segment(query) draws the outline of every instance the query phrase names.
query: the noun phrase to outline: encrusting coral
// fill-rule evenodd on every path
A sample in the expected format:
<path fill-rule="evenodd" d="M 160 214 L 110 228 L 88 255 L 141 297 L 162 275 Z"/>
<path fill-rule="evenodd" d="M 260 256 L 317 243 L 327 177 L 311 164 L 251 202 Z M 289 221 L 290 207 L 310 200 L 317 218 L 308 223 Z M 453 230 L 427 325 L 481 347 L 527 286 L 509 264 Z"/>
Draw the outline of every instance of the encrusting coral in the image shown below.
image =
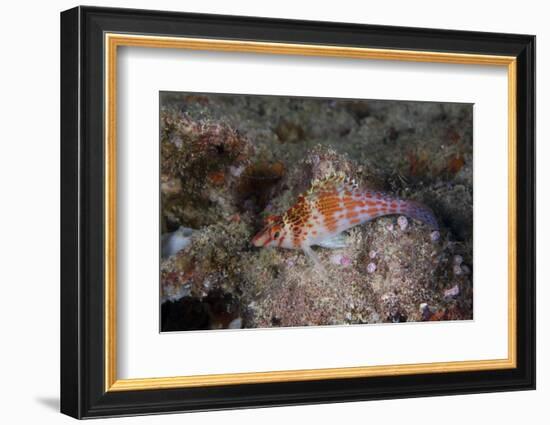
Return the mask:
<path fill-rule="evenodd" d="M 248 166 L 253 149 L 248 140 L 231 127 L 217 122 L 201 121 L 194 121 L 173 110 L 162 110 L 161 115 L 161 183 L 163 218 L 173 226 L 184 226 L 196 228 L 215 223 L 237 212 L 239 199 L 234 188 L 240 181 L 236 171 Z"/>

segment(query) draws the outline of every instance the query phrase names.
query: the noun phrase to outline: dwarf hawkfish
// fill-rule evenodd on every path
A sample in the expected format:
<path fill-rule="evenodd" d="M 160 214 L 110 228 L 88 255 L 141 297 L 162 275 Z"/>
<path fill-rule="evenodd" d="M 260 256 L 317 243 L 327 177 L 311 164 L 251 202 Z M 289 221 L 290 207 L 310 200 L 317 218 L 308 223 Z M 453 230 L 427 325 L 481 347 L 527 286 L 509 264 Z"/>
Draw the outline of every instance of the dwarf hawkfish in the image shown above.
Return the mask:
<path fill-rule="evenodd" d="M 280 216 L 271 216 L 267 218 L 265 227 L 252 239 L 252 244 L 257 247 L 277 247 L 289 249 L 300 249 L 323 271 L 323 267 L 311 247 L 318 246 L 329 248 L 342 248 L 346 246 L 345 239 L 342 233 L 351 228 L 381 216 L 397 214 L 407 216 L 425 223 L 434 228 L 438 227 L 437 220 L 430 209 L 414 201 L 400 199 L 383 192 L 359 188 L 356 182 L 340 172 L 313 182 L 309 190 L 299 196 L 295 204 Z"/>

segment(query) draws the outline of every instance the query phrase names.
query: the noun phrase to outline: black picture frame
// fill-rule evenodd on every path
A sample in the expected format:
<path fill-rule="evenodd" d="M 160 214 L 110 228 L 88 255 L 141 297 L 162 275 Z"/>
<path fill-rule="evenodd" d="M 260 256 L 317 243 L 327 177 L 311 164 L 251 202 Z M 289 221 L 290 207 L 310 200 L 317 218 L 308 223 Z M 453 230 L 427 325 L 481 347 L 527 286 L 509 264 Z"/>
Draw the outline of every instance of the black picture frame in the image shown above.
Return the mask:
<path fill-rule="evenodd" d="M 535 37 L 530 35 L 505 34 L 259 18 L 89 7 L 77 7 L 61 13 L 61 413 L 80 418 L 305 404 L 535 389 Z M 517 59 L 517 367 L 512 369 L 286 382 L 113 392 L 105 391 L 104 292 L 104 193 L 105 183 L 104 144 L 104 36 L 105 32 L 293 43 L 513 56 Z"/>

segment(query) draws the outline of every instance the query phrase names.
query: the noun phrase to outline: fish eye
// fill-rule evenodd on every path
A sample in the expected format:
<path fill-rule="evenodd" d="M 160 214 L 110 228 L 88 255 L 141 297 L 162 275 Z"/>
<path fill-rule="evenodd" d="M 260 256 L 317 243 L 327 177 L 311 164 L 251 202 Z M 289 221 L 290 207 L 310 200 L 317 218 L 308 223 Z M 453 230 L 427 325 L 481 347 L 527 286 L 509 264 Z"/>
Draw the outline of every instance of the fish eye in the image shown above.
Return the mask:
<path fill-rule="evenodd" d="M 280 236 L 280 232 L 279 231 L 275 232 L 275 233 L 273 237 L 276 239 Z"/>

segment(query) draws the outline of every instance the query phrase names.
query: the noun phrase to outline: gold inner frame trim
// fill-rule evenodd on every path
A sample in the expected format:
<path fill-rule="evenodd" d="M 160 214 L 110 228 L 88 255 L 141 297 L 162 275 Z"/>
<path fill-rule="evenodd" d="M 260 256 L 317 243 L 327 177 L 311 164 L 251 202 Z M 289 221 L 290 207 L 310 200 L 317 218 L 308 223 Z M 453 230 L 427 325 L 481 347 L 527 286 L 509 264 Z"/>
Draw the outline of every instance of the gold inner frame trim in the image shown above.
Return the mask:
<path fill-rule="evenodd" d="M 515 368 L 517 364 L 516 341 L 517 322 L 516 275 L 517 247 L 516 138 L 516 87 L 517 83 L 516 58 L 512 56 L 505 56 L 350 47 L 209 39 L 168 37 L 106 33 L 104 41 L 105 51 L 105 189 L 105 368 L 104 373 L 105 391 L 126 391 L 279 382 L 366 377 L 490 370 Z M 502 66 L 507 68 L 508 76 L 508 326 L 508 357 L 504 359 L 351 367 L 202 375 L 121 379 L 117 379 L 116 270 L 117 261 L 116 244 L 116 188 L 117 58 L 117 49 L 122 46 L 134 47 L 162 48 L 271 54 L 334 57 L 380 60 Z"/>

